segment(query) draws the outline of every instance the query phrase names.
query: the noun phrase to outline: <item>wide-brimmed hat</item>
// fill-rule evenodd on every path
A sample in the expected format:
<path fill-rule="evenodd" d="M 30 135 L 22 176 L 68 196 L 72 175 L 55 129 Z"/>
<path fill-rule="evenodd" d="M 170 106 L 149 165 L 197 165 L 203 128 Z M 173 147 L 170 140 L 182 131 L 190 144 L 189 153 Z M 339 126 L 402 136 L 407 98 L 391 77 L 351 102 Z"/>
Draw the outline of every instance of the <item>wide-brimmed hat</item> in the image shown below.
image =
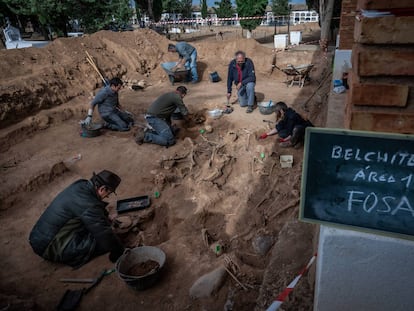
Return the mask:
<path fill-rule="evenodd" d="M 112 172 L 107 170 L 103 170 L 97 174 L 93 173 L 93 175 L 102 185 L 107 186 L 110 190 L 116 194 L 115 191 L 121 181 L 121 179 L 119 176 Z"/>

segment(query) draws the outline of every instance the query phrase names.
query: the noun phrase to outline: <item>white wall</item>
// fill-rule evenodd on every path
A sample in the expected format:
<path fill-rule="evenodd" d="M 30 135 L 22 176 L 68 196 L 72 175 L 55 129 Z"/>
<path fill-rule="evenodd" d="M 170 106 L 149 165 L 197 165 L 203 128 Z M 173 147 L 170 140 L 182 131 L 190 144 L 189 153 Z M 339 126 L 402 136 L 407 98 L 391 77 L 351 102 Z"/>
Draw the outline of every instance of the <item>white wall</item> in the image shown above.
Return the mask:
<path fill-rule="evenodd" d="M 405 311 L 414 310 L 414 241 L 386 237 L 379 235 L 321 226 L 320 231 L 316 273 L 315 300 L 314 311 Z"/>

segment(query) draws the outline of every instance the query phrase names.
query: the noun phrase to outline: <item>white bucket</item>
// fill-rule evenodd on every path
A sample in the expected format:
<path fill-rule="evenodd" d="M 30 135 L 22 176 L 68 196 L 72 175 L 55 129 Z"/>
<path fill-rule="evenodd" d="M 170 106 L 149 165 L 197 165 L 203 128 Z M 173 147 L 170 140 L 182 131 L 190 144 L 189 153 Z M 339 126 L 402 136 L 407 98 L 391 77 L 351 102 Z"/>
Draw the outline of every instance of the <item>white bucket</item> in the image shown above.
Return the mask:
<path fill-rule="evenodd" d="M 288 35 L 286 34 L 282 34 L 280 35 L 274 35 L 274 47 L 277 49 L 285 49 L 287 47 L 288 39 Z"/>
<path fill-rule="evenodd" d="M 299 45 L 300 41 L 301 43 L 302 38 L 301 31 L 291 31 L 290 34 L 290 41 L 292 45 Z"/>

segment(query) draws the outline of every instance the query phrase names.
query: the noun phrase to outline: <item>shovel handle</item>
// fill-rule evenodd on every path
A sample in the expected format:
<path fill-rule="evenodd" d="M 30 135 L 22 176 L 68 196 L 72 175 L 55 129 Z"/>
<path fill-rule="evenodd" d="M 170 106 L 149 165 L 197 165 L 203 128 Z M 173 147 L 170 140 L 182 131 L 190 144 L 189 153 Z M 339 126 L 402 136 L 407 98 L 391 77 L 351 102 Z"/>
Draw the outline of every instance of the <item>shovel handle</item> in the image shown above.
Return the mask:
<path fill-rule="evenodd" d="M 72 278 L 64 278 L 60 279 L 60 282 L 69 283 L 94 283 L 95 281 L 95 279 L 91 278 L 80 279 Z"/>

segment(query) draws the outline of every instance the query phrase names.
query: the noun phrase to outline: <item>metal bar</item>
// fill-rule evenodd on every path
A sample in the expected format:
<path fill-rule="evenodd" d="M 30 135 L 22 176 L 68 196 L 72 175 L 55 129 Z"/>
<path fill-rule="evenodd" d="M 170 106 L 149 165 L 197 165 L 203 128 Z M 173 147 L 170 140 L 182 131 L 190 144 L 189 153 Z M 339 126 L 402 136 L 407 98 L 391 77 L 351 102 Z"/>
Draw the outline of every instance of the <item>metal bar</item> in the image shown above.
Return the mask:
<path fill-rule="evenodd" d="M 96 279 L 90 278 L 79 279 L 73 278 L 63 278 L 59 280 L 61 281 L 59 282 L 70 283 L 94 283 Z"/>

